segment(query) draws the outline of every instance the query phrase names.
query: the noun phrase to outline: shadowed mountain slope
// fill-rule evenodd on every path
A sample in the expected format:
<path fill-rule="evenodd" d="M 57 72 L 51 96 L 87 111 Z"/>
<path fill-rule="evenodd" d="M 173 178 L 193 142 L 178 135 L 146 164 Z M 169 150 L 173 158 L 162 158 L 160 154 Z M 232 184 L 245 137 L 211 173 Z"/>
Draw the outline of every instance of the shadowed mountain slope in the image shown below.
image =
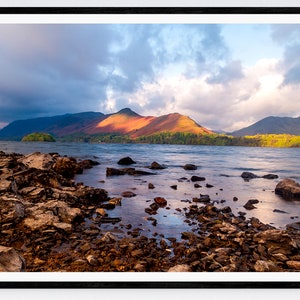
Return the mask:
<path fill-rule="evenodd" d="M 285 134 L 300 135 L 300 117 L 296 118 L 286 117 L 277 117 L 271 116 L 263 119 L 245 128 L 232 132 L 231 135 L 236 136 L 254 135 L 259 134 Z"/>

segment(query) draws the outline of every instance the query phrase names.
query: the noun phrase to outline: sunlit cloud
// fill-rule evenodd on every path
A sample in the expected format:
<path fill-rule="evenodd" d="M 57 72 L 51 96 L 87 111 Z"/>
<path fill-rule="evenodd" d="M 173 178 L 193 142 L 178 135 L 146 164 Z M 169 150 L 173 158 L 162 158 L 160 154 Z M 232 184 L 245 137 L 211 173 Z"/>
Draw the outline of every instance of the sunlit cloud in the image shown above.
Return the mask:
<path fill-rule="evenodd" d="M 170 24 L 85 24 L 10 25 L 0 24 L 0 126 L 14 120 L 68 113 L 88 111 L 100 111 L 104 113 L 113 113 L 125 107 L 129 107 L 142 115 L 159 115 L 176 112 L 190 116 L 198 123 L 213 130 L 234 131 L 270 115 L 287 116 L 296 116 L 300 109 L 300 104 L 298 100 L 300 77 L 300 27 L 296 24 L 269 25 L 265 24 Z"/>

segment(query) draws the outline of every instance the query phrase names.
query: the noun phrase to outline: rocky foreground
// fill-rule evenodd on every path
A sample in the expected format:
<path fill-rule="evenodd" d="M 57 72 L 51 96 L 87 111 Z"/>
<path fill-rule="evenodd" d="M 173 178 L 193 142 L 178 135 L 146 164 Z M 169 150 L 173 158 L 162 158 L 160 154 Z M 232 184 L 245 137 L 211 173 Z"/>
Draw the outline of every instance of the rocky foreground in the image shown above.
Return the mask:
<path fill-rule="evenodd" d="M 98 163 L 91 160 L 77 161 L 73 158 L 62 157 L 55 153 L 47 154 L 35 153 L 24 156 L 19 154 L 7 154 L 0 151 L 0 271 L 18 271 L 73 272 L 94 271 L 98 272 L 133 271 L 145 272 L 186 271 L 203 272 L 207 271 L 234 272 L 264 271 L 271 272 L 300 271 L 300 245 L 299 224 L 295 223 L 283 230 L 279 230 L 254 218 L 247 220 L 243 214 L 234 215 L 229 206 L 221 209 L 216 207 L 207 199 L 186 207 L 183 211 L 187 223 L 196 224 L 200 229 L 196 232 L 182 232 L 182 239 L 142 236 L 140 228 L 131 228 L 131 224 L 121 225 L 118 220 L 107 217 L 107 210 L 113 209 L 120 199 L 111 199 L 105 190 L 77 184 L 73 181 L 73 177 L 84 169 L 92 167 Z M 289 181 L 281 184 L 278 188 L 278 193 L 298 196 L 297 184 Z M 115 223 L 115 232 L 102 231 L 98 225 L 104 222 Z M 164 204 L 162 199 L 156 199 L 149 212 L 150 214 Z M 125 226 L 127 233 L 122 237 L 115 234 L 120 226 Z M 293 186 L 289 190 L 284 189 L 286 183 Z M 132 169 L 123 169 L 123 172 L 133 172 Z M 93 221 L 87 226 L 87 220 Z M 117 170 L 107 170 L 112 173 Z"/>

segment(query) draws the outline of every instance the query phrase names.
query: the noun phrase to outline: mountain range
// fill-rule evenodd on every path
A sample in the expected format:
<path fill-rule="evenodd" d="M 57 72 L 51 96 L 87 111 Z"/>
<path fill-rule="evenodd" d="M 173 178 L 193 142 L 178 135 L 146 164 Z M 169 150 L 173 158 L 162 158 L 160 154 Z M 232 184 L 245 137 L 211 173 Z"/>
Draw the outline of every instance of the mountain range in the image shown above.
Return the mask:
<path fill-rule="evenodd" d="M 0 139 L 9 139 L 19 140 L 25 135 L 34 132 L 43 132 L 53 134 L 54 136 L 61 137 L 77 133 L 93 134 L 108 133 L 115 133 L 123 135 L 127 135 L 131 138 L 137 138 L 143 136 L 147 136 L 163 132 L 168 132 L 172 133 L 179 132 L 184 132 L 198 134 L 212 134 L 212 131 L 198 124 L 187 116 L 182 115 L 178 113 L 173 113 L 157 117 L 151 116 L 142 116 L 128 108 L 125 108 L 116 113 L 110 114 L 105 114 L 98 112 L 87 112 L 72 114 L 68 114 L 50 117 L 44 117 L 32 119 L 14 121 L 9 124 L 0 131 Z"/>
<path fill-rule="evenodd" d="M 300 117 L 295 118 L 287 117 L 279 117 L 271 116 L 263 119 L 249 126 L 239 130 L 230 133 L 230 135 L 237 136 L 245 136 L 250 135 L 250 136 L 258 134 L 283 134 L 300 135 Z"/>
<path fill-rule="evenodd" d="M 156 117 L 152 116 L 142 116 L 133 111 L 129 108 L 125 108 L 115 113 L 109 114 L 104 114 L 100 112 L 86 112 L 71 114 L 67 114 L 55 116 L 13 121 L 5 127 L 0 130 L 0 140 L 20 140 L 26 135 L 35 132 L 43 132 L 51 134 L 57 137 L 63 137 L 77 133 L 81 133 L 89 135 L 98 134 L 112 134 L 125 135 L 132 139 L 138 138 L 144 136 L 149 136 L 164 132 L 174 133 L 179 132 L 198 134 L 213 134 L 214 132 L 200 125 L 189 117 L 176 113 L 172 113 Z M 252 136 L 258 134 L 283 134 L 300 135 L 300 117 L 296 118 L 286 117 L 279 117 L 269 116 L 249 126 L 227 134 L 234 136 Z"/>

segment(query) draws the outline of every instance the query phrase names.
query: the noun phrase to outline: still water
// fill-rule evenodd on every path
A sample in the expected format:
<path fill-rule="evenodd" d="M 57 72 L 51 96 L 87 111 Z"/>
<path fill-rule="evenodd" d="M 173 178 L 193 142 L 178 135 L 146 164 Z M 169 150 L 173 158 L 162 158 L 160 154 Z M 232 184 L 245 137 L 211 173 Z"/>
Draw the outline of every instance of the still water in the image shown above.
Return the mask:
<path fill-rule="evenodd" d="M 300 182 L 300 149 L 294 148 L 267 148 L 233 147 L 175 145 L 121 144 L 54 143 L 53 143 L 0 142 L 0 150 L 7 152 L 15 152 L 25 154 L 37 151 L 46 153 L 51 152 L 57 152 L 61 155 L 66 155 L 81 159 L 91 158 L 100 162 L 101 164 L 77 176 L 75 180 L 90 186 L 102 188 L 108 191 L 110 197 L 119 197 L 123 191 L 132 191 L 138 196 L 131 198 L 123 198 L 122 205 L 108 212 L 110 217 L 121 217 L 123 225 L 130 224 L 150 232 L 165 233 L 169 235 L 177 235 L 190 228 L 185 221 L 183 208 L 191 205 L 184 201 L 190 201 L 201 194 L 208 194 L 218 207 L 230 206 L 235 216 L 240 212 L 246 212 L 246 218 L 257 217 L 263 222 L 279 228 L 284 228 L 286 224 L 299 221 L 300 211 L 300 201 L 287 201 L 274 193 L 275 186 L 282 179 L 288 177 Z M 121 168 L 117 164 L 118 160 L 128 155 L 137 162 L 133 167 L 140 170 L 150 171 L 147 167 L 154 161 L 166 166 L 165 170 L 153 170 L 156 175 L 144 176 L 122 176 L 106 177 L 106 167 Z M 168 202 L 167 208 L 159 209 L 158 214 L 153 216 L 157 221 L 157 225 L 153 226 L 147 219 L 148 215 L 145 210 L 157 196 L 164 197 Z M 280 178 L 273 180 L 258 178 L 246 182 L 240 176 L 245 170 L 260 176 L 270 173 L 277 174 Z M 195 188 L 193 183 L 187 180 L 179 180 L 184 177 L 188 179 L 193 175 L 204 176 L 207 180 L 198 183 L 203 187 Z M 242 206 L 250 199 L 258 199 L 257 209 L 248 211 Z M 181 167 L 187 163 L 194 164 L 199 168 L 194 171 L 186 171 Z M 156 189 L 147 189 L 150 182 L 154 185 Z M 177 191 L 169 187 L 177 184 Z M 206 182 L 214 187 L 207 189 Z M 286 213 L 274 212 L 275 208 Z M 239 201 L 233 201 L 233 197 L 237 197 Z"/>

